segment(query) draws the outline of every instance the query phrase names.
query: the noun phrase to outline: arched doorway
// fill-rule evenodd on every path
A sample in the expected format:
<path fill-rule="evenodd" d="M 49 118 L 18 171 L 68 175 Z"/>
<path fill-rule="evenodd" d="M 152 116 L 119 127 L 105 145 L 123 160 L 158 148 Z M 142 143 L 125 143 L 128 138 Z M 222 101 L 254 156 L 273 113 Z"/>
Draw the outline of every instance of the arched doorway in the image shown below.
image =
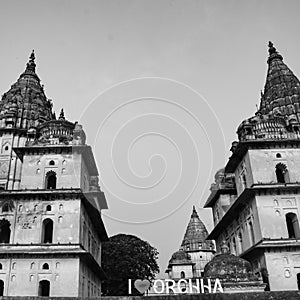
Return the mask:
<path fill-rule="evenodd" d="M 41 280 L 39 283 L 38 296 L 45 296 L 49 297 L 50 295 L 50 282 L 47 280 Z"/>
<path fill-rule="evenodd" d="M 297 276 L 297 282 L 298 290 L 300 290 L 300 273 L 298 273 Z"/>
<path fill-rule="evenodd" d="M 300 237 L 300 233 L 298 219 L 296 214 L 294 213 L 287 213 L 286 216 L 286 222 L 288 233 L 288 237 L 291 238 L 298 238 Z"/>
<path fill-rule="evenodd" d="M 4 281 L 2 280 L 0 280 L 0 296 L 3 296 L 4 294 Z"/>
<path fill-rule="evenodd" d="M 269 280 L 268 276 L 269 278 L 268 272 L 266 268 L 262 268 L 261 271 L 262 279 L 265 284 L 266 282 L 266 286 L 264 290 L 265 291 L 270 291 Z"/>
<path fill-rule="evenodd" d="M 48 172 L 47 172 L 46 176 L 45 185 L 46 189 L 56 189 L 57 177 L 55 172 L 54 171 L 50 171 Z"/>
<path fill-rule="evenodd" d="M 3 219 L 1 220 L 0 221 L 0 243 L 9 243 L 10 239 L 10 232 L 11 234 L 10 226 L 10 222 L 8 220 L 4 219 Z"/>
<path fill-rule="evenodd" d="M 43 221 L 42 230 L 42 243 L 52 243 L 53 239 L 53 221 L 50 219 L 48 218 Z"/>

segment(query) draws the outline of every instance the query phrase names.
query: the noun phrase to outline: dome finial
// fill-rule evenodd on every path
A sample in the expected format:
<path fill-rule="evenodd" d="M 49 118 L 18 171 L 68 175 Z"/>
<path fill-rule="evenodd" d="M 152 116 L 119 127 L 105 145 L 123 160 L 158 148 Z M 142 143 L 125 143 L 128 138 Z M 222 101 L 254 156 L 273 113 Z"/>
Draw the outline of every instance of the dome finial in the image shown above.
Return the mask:
<path fill-rule="evenodd" d="M 29 62 L 27 63 L 25 73 L 31 73 L 32 75 L 32 72 L 35 73 L 35 66 L 36 68 L 35 59 L 35 54 L 33 49 L 29 58 Z"/>
<path fill-rule="evenodd" d="M 191 215 L 192 219 L 194 217 L 198 217 L 198 215 L 194 204 L 193 206 L 192 217 Z"/>
<path fill-rule="evenodd" d="M 272 42 L 270 40 L 268 44 L 269 49 L 269 51 L 268 49 L 270 56 L 272 53 L 276 53 L 277 52 L 275 47 L 274 47 Z"/>
<path fill-rule="evenodd" d="M 268 63 L 270 63 L 273 59 L 277 58 L 281 60 L 283 60 L 283 58 L 278 52 L 271 41 L 269 41 L 268 45 L 269 49 L 268 50 L 269 54 Z"/>
<path fill-rule="evenodd" d="M 220 247 L 222 255 L 223 254 L 228 254 L 229 252 L 229 247 L 227 246 L 225 241 L 223 241 L 221 247 Z"/>
<path fill-rule="evenodd" d="M 64 111 L 62 107 L 59 117 L 59 120 L 65 120 Z"/>
<path fill-rule="evenodd" d="M 35 58 L 34 49 L 33 49 L 29 58 L 29 63 L 34 63 Z"/>

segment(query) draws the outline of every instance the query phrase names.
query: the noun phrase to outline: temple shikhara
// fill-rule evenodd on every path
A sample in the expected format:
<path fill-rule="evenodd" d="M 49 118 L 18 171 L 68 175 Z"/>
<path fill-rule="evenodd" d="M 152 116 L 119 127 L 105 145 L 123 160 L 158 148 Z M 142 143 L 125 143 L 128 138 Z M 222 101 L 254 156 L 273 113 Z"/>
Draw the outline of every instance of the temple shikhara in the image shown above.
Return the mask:
<path fill-rule="evenodd" d="M 0 296 L 76 296 L 84 297 L 101 295 L 101 281 L 104 277 L 101 265 L 101 243 L 108 239 L 101 217 L 101 210 L 107 208 L 106 199 L 98 184 L 98 172 L 91 147 L 85 143 L 85 134 L 80 124 L 66 120 L 62 109 L 57 119 L 52 110 L 52 103 L 47 98 L 36 71 L 35 57 L 33 51 L 25 70 L 19 78 L 3 96 L 0 102 L 0 240 Z"/>
<path fill-rule="evenodd" d="M 300 290 L 300 230 L 299 225 L 300 191 L 300 83 L 298 79 L 284 62 L 283 58 L 270 41 L 269 46 L 268 68 L 265 86 L 261 96 L 259 109 L 254 116 L 242 122 L 237 130 L 238 141 L 232 143 L 232 154 L 224 169 L 219 170 L 215 177 L 215 182 L 211 188 L 211 193 L 204 207 L 211 207 L 213 212 L 214 228 L 207 238 L 216 241 L 217 249 L 219 253 L 224 242 L 231 253 L 250 262 L 254 273 L 261 278 L 266 285 L 266 290 Z"/>
<path fill-rule="evenodd" d="M 166 271 L 170 279 L 192 278 L 203 277 L 204 268 L 207 263 L 211 260 L 215 251 L 215 246 L 214 241 L 206 240 L 208 233 L 206 227 L 200 219 L 196 210 L 194 206 L 193 209 L 190 220 L 187 227 L 179 250 L 174 253 L 169 261 L 168 267 Z"/>

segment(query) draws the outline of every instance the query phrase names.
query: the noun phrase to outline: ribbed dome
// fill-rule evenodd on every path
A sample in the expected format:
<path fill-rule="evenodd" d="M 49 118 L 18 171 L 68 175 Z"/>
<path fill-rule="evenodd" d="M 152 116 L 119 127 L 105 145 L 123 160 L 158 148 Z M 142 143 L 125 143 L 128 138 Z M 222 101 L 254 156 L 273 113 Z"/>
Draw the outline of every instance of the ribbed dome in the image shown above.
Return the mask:
<path fill-rule="evenodd" d="M 272 139 L 282 137 L 287 133 L 287 123 L 285 119 L 279 115 L 275 116 L 270 114 L 268 115 L 263 115 L 259 113 L 257 115 L 248 119 L 243 121 L 239 126 L 237 132 L 240 141 L 258 139 Z M 289 117 L 294 121 L 294 116 Z"/>
<path fill-rule="evenodd" d="M 189 254 L 182 250 L 180 250 L 174 253 L 169 261 L 169 265 L 172 264 L 190 264 L 192 263 L 191 256 Z"/>
<path fill-rule="evenodd" d="M 228 248 L 225 244 L 222 247 L 222 253 L 216 255 L 211 261 L 207 263 L 204 269 L 204 277 L 218 278 L 228 282 L 235 281 L 242 281 L 253 280 L 257 278 L 253 274 L 251 265 L 248 261 L 229 253 Z"/>
<path fill-rule="evenodd" d="M 81 125 L 67 121 L 64 116 L 64 112 L 62 108 L 59 118 L 56 120 L 54 119 L 43 123 L 36 128 L 29 128 L 28 132 L 26 145 L 36 146 L 45 145 L 57 145 L 61 144 L 66 145 L 84 145 L 86 137 Z"/>
<path fill-rule="evenodd" d="M 36 65 L 34 61 L 35 59 L 34 52 L 32 52 L 24 72 L 20 76 L 16 83 L 12 85 L 9 91 L 4 94 L 0 102 L 0 128 L 7 128 L 28 129 L 31 127 L 36 127 L 43 122 L 48 121 L 54 118 L 52 111 L 52 102 L 46 98 L 43 88 L 40 83 L 40 79 L 35 72 Z"/>
<path fill-rule="evenodd" d="M 261 102 L 259 111 L 265 115 L 270 113 L 275 114 L 276 112 L 280 112 L 282 116 L 287 116 L 291 115 L 295 113 L 295 111 L 299 112 L 300 90 L 300 83 L 298 79 L 283 61 L 283 57 L 278 53 L 276 49 L 270 41 L 269 44 L 269 49 L 268 68 L 265 86 L 264 91 L 261 97 Z"/>
<path fill-rule="evenodd" d="M 207 241 L 206 238 L 208 236 L 208 232 L 205 226 L 201 220 L 200 219 L 196 211 L 195 207 L 193 207 L 193 211 L 182 242 L 181 247 L 186 251 L 197 251 L 200 249 L 213 249 L 214 245 L 211 241 Z"/>

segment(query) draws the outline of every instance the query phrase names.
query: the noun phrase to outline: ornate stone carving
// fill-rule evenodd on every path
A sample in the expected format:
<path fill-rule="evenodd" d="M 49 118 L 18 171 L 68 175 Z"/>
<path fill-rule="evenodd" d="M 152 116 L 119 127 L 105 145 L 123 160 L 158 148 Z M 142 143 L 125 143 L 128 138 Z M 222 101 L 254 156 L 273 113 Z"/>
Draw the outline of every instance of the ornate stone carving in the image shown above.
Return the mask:
<path fill-rule="evenodd" d="M 8 175 L 9 163 L 8 161 L 0 161 L 0 178 L 7 178 Z"/>

